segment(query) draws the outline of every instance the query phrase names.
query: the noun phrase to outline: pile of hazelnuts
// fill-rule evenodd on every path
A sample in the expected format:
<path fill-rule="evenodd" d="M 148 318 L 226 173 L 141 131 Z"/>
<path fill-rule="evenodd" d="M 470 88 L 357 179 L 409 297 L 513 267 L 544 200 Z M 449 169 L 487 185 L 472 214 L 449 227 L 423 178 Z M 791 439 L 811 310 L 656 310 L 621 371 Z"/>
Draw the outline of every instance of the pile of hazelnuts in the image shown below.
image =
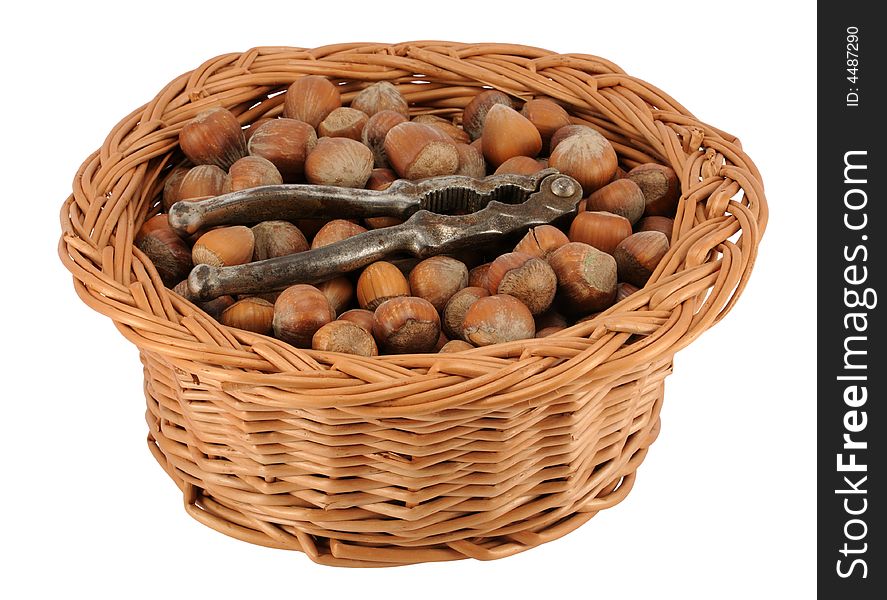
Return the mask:
<path fill-rule="evenodd" d="M 521 240 L 502 240 L 499 245 L 453 256 L 436 256 L 420 261 L 398 256 L 314 285 L 301 284 L 257 295 L 225 296 L 196 304 L 226 326 L 277 337 L 297 347 L 370 356 L 382 353 L 456 352 L 487 345 L 555 334 L 572 324 L 590 318 L 644 286 L 668 248 L 681 187 L 673 169 L 653 162 L 622 170 L 612 144 L 592 126 L 575 124 L 561 104 L 544 97 L 521 103 L 497 90 L 480 91 L 453 120 L 429 113 L 452 114 L 447 108 L 411 117 L 407 101 L 391 82 L 368 84 L 344 107 L 338 85 L 323 76 L 303 76 L 287 89 L 280 118 L 261 118 L 245 127 L 225 108 L 210 108 L 183 126 L 178 141 L 185 160 L 168 170 L 162 192 L 162 212 L 144 222 L 134 244 L 151 260 L 165 285 L 192 302 L 186 279 L 194 265 L 202 263 L 223 267 L 308 251 L 367 231 L 402 223 L 391 216 L 353 220 L 268 220 L 249 227 L 241 225 L 212 228 L 183 239 L 171 228 L 166 214 L 174 202 L 198 200 L 263 185 L 304 183 L 383 190 L 399 178 L 412 180 L 456 174 L 479 178 L 495 173 L 532 174 L 550 166 L 580 182 L 584 193 L 577 215 L 567 222 L 534 227 Z"/>

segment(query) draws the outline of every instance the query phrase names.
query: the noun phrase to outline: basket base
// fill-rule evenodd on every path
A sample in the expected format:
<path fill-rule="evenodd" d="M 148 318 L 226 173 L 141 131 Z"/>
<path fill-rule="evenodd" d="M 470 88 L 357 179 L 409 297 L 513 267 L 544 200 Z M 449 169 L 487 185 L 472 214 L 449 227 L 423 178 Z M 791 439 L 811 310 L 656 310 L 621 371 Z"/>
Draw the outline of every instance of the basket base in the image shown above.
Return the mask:
<path fill-rule="evenodd" d="M 608 443 L 598 453 L 611 455 L 596 465 L 585 484 L 590 491 L 568 506 L 560 506 L 555 502 L 544 503 L 545 496 L 538 496 L 525 503 L 524 515 L 499 528 L 508 531 L 501 535 L 470 537 L 425 545 L 414 541 L 408 544 L 384 544 L 369 542 L 354 535 L 326 536 L 309 533 L 285 519 L 270 518 L 262 509 L 265 498 L 257 500 L 255 492 L 232 493 L 229 485 L 220 484 L 217 468 L 207 468 L 207 464 L 220 458 L 207 454 L 206 448 L 213 440 L 196 440 L 186 414 L 188 401 L 183 400 L 183 384 L 191 377 L 142 354 L 146 370 L 145 396 L 147 401 L 148 445 L 155 458 L 182 491 L 185 509 L 194 519 L 226 535 L 261 546 L 300 551 L 319 564 L 349 567 L 382 567 L 465 559 L 492 560 L 516 554 L 561 537 L 581 526 L 600 511 L 622 501 L 633 486 L 637 469 L 659 432 L 664 379 L 671 369 L 671 362 L 665 363 L 642 378 L 643 386 L 636 380 L 613 388 L 606 396 L 617 394 L 627 406 L 647 408 L 633 414 L 627 413 L 627 424 L 607 436 Z M 335 532 L 335 515 L 324 526 Z M 628 396 L 622 388 L 632 386 L 636 391 Z M 232 462 L 229 474 L 241 475 Z M 314 515 L 319 508 L 326 511 L 328 507 L 311 507 Z M 269 496 L 267 503 L 273 505 L 275 496 Z"/>

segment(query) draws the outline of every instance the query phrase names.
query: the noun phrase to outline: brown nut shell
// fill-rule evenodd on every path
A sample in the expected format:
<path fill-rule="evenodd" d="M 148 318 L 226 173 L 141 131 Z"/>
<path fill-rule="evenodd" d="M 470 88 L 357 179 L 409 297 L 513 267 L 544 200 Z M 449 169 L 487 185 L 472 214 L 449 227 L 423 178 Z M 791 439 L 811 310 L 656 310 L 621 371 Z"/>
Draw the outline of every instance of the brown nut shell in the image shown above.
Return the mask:
<path fill-rule="evenodd" d="M 513 296 L 503 294 L 484 297 L 473 303 L 466 313 L 463 323 L 463 329 L 466 340 L 477 346 L 483 346 L 533 338 L 535 334 L 535 323 L 529 309 Z"/>
<path fill-rule="evenodd" d="M 578 124 L 570 124 L 562 127 L 555 131 L 551 138 L 549 151 L 553 152 L 558 144 L 565 139 L 574 135 L 588 134 L 591 131 L 596 131 L 590 126 Z"/>
<path fill-rule="evenodd" d="M 505 161 L 495 170 L 495 174 L 505 174 L 509 173 L 523 175 L 531 175 L 545 168 L 541 162 L 533 158 L 525 156 L 514 156 Z"/>
<path fill-rule="evenodd" d="M 354 296 L 354 286 L 349 278 L 343 275 L 317 284 L 316 286 L 327 298 L 332 308 L 337 314 L 347 309 Z"/>
<path fill-rule="evenodd" d="M 435 115 L 426 114 L 417 116 L 412 119 L 413 122 L 422 123 L 429 125 L 437 129 L 452 138 L 455 143 L 460 144 L 468 144 L 471 140 L 470 136 L 462 129 L 447 120 Z"/>
<path fill-rule="evenodd" d="M 499 104 L 505 105 L 509 108 L 513 108 L 513 103 L 510 97 L 506 94 L 497 90 L 485 90 L 476 95 L 463 110 L 462 119 L 462 124 L 463 128 L 469 135 L 472 140 L 476 140 L 480 138 L 483 132 L 484 124 L 486 116 L 492 106 Z"/>
<path fill-rule="evenodd" d="M 455 293 L 468 285 L 468 270 L 465 264 L 458 260 L 447 256 L 434 256 L 420 262 L 411 271 L 409 277 L 409 284 L 412 295 L 428 300 L 438 312 L 442 311 L 449 300 Z"/>
<path fill-rule="evenodd" d="M 534 314 L 542 314 L 552 305 L 557 289 L 557 278 L 550 265 L 543 259 L 527 254 L 514 252 L 501 255 L 493 261 L 487 274 L 487 288 L 491 294 L 505 294 L 513 296 L 519 300 Z"/>
<path fill-rule="evenodd" d="M 178 200 L 194 200 L 221 195 L 225 191 L 227 176 L 224 170 L 215 165 L 199 165 L 190 169 L 181 182 L 178 189 Z"/>
<path fill-rule="evenodd" d="M 409 121 L 403 114 L 389 110 L 385 110 L 377 113 L 369 118 L 361 134 L 361 141 L 365 145 L 373 152 L 374 160 L 374 167 L 379 168 L 388 167 L 389 163 L 384 148 L 385 139 L 389 131 L 395 126 Z"/>
<path fill-rule="evenodd" d="M 466 144 L 457 144 L 456 147 L 459 157 L 458 162 L 458 168 L 455 174 L 462 175 L 479 179 L 486 176 L 486 165 L 485 160 L 481 151 L 472 145 Z"/>
<path fill-rule="evenodd" d="M 254 244 L 253 261 L 257 261 L 269 259 L 305 251 L 309 248 L 307 241 L 301 230 L 289 221 L 266 221 L 259 223 L 251 228 L 254 236 Z"/>
<path fill-rule="evenodd" d="M 469 273 L 468 287 L 481 287 L 485 289 L 487 288 L 487 276 L 491 263 L 485 263 L 472 268 Z"/>
<path fill-rule="evenodd" d="M 658 231 L 646 231 L 633 234 L 622 241 L 615 250 L 614 255 L 618 268 L 619 279 L 639 287 L 643 287 L 669 249 L 669 243 L 666 235 Z"/>
<path fill-rule="evenodd" d="M 585 195 L 589 195 L 611 181 L 617 169 L 617 156 L 614 149 L 608 140 L 594 130 L 589 128 L 588 132 L 570 136 L 560 142 L 551 154 L 549 161 L 549 165 L 564 174 L 572 177 L 578 181 L 582 187 Z"/>
<path fill-rule="evenodd" d="M 354 97 L 350 107 L 362 111 L 370 117 L 384 110 L 391 110 L 409 118 L 409 108 L 406 99 L 401 95 L 396 86 L 386 81 L 382 81 L 373 84 L 362 90 Z"/>
<path fill-rule="evenodd" d="M 521 114 L 527 118 L 538 130 L 542 138 L 543 146 L 543 152 L 547 153 L 553 134 L 559 129 L 570 124 L 570 117 L 566 110 L 558 104 L 548 98 L 529 99 L 521 109 Z"/>
<path fill-rule="evenodd" d="M 486 161 L 496 168 L 510 158 L 517 156 L 535 157 L 542 150 L 542 139 L 536 127 L 525 117 L 513 109 L 501 104 L 496 104 L 489 109 L 484 124 L 484 138 L 482 149 Z"/>
<path fill-rule="evenodd" d="M 332 111 L 318 126 L 317 131 L 319 136 L 348 138 L 357 141 L 361 141 L 362 132 L 368 120 L 368 116 L 361 111 L 348 107 L 339 107 Z"/>
<path fill-rule="evenodd" d="M 372 334 L 355 323 L 344 320 L 337 320 L 328 323 L 319 328 L 312 337 L 311 349 L 320 351 L 344 353 L 368 357 L 378 355 L 378 349 Z"/>
<path fill-rule="evenodd" d="M 405 122 L 393 127 L 388 133 L 384 142 L 385 154 L 393 169 L 399 176 L 408 179 L 416 179 L 455 174 L 459 165 L 459 155 L 455 144 L 449 136 L 428 125 L 411 122 Z"/>
<path fill-rule="evenodd" d="M 349 321 L 365 329 L 368 333 L 372 334 L 373 322 L 373 312 L 365 309 L 352 309 L 344 312 L 338 316 L 337 320 L 342 320 Z"/>
<path fill-rule="evenodd" d="M 619 215 L 627 219 L 633 225 L 641 219 L 645 209 L 645 201 L 643 193 L 639 186 L 633 181 L 629 179 L 617 179 L 597 190 L 587 198 L 585 210 L 594 211 L 603 211 Z"/>
<path fill-rule="evenodd" d="M 549 256 L 548 261 L 558 278 L 558 294 L 563 303 L 563 307 L 572 314 L 585 314 L 601 310 L 610 306 L 615 299 L 617 282 L 617 271 L 616 262 L 612 256 L 587 244 L 576 242 L 572 242 L 560 248 Z"/>
<path fill-rule="evenodd" d="M 192 259 L 195 264 L 208 264 L 212 266 L 219 267 L 238 265 L 250 262 L 253 256 L 255 240 L 254 234 L 250 228 L 240 225 L 213 229 L 200 236 L 192 249 Z"/>
<path fill-rule="evenodd" d="M 190 169 L 183 166 L 177 166 L 168 175 L 164 183 L 162 195 L 162 200 L 163 212 L 168 213 L 170 208 L 173 204 L 181 199 L 179 195 L 181 184 Z"/>
<path fill-rule="evenodd" d="M 490 295 L 486 287 L 469 286 L 455 293 L 449 300 L 441 313 L 442 317 L 442 327 L 445 334 L 452 339 L 465 339 L 464 336 L 463 324 L 465 315 L 470 306 L 479 299 Z"/>
<path fill-rule="evenodd" d="M 665 216 L 670 217 L 674 216 L 680 196 L 680 185 L 677 175 L 674 170 L 669 167 L 655 163 L 646 163 L 633 168 L 626 174 L 626 178 L 635 182 L 642 191 L 645 199 L 645 216 Z"/>
<path fill-rule="evenodd" d="M 284 98 L 283 113 L 284 117 L 308 123 L 314 130 L 333 111 L 341 106 L 341 97 L 337 86 L 323 76 L 307 75 L 298 78 L 290 85 Z"/>
<path fill-rule="evenodd" d="M 526 254 L 540 258 L 546 258 L 549 254 L 570 241 L 566 234 L 557 228 L 551 225 L 541 225 L 529 230 L 527 234 L 522 238 L 514 248 L 514 252 Z"/>
<path fill-rule="evenodd" d="M 167 214 L 159 214 L 145 222 L 134 240 L 135 246 L 145 254 L 151 261 L 159 276 L 166 286 L 172 286 L 187 277 L 192 267 L 191 251 L 188 246 L 175 232 L 168 223 Z"/>
<path fill-rule="evenodd" d="M 309 183 L 317 185 L 326 185 L 351 188 L 363 188 L 370 176 L 373 166 L 373 155 L 370 149 L 359 142 L 345 137 L 333 138 L 320 138 L 308 155 L 304 165 L 305 177 Z"/>
<path fill-rule="evenodd" d="M 617 289 L 616 302 L 620 301 L 640 290 L 640 288 L 632 284 L 625 282 L 618 282 Z"/>
<path fill-rule="evenodd" d="M 382 302 L 374 312 L 373 335 L 386 352 L 395 354 L 412 353 L 424 353 L 434 350 L 440 335 L 440 320 L 437 312 L 429 302 L 420 298 L 407 296 L 393 298 Z"/>
<path fill-rule="evenodd" d="M 631 223 L 624 217 L 609 212 L 593 211 L 578 213 L 572 223 L 568 234 L 570 242 L 579 242 L 588 244 L 602 251 L 612 255 L 617 245 L 632 233 Z"/>
<path fill-rule="evenodd" d="M 258 156 L 245 156 L 231 165 L 228 173 L 227 190 L 236 191 L 268 185 L 278 185 L 283 183 L 283 178 L 275 165 L 265 158 Z"/>
<path fill-rule="evenodd" d="M 323 247 L 343 240 L 367 231 L 365 228 L 360 225 L 344 219 L 335 219 L 324 224 L 313 238 L 310 248 L 315 249 Z"/>
<path fill-rule="evenodd" d="M 256 297 L 248 297 L 237 301 L 222 312 L 219 320 L 224 325 L 265 335 L 271 335 L 273 331 L 272 323 L 274 312 L 274 304 L 264 299 Z"/>
<path fill-rule="evenodd" d="M 438 351 L 440 353 L 454 353 L 474 349 L 473 345 L 461 339 L 448 340 Z"/>
<path fill-rule="evenodd" d="M 306 158 L 317 142 L 316 132 L 312 126 L 302 121 L 286 118 L 269 120 L 256 129 L 248 143 L 249 154 L 256 156 L 260 156 L 272 162 L 277 168 L 286 183 L 299 183 L 303 178 Z"/>
<path fill-rule="evenodd" d="M 666 235 L 670 243 L 673 232 L 674 226 L 674 220 L 668 217 L 658 216 L 649 216 L 641 219 L 636 225 L 636 231 L 659 231 Z"/>
<path fill-rule="evenodd" d="M 179 133 L 179 144 L 186 157 L 196 165 L 215 165 L 225 170 L 240 158 L 246 155 L 246 141 L 239 122 L 233 114 L 225 108 L 215 107 L 203 111 L 184 125 Z"/>
<path fill-rule="evenodd" d="M 295 346 L 305 348 L 310 347 L 314 333 L 324 325 L 335 319 L 335 314 L 325 295 L 313 286 L 302 284 L 297 284 L 286 289 L 279 295 L 274 305 L 273 330 L 276 337 Z"/>
<path fill-rule="evenodd" d="M 378 261 L 366 267 L 359 277 L 356 290 L 358 303 L 361 308 L 373 311 L 384 301 L 392 298 L 411 295 L 408 281 L 398 267 L 387 261 Z"/>

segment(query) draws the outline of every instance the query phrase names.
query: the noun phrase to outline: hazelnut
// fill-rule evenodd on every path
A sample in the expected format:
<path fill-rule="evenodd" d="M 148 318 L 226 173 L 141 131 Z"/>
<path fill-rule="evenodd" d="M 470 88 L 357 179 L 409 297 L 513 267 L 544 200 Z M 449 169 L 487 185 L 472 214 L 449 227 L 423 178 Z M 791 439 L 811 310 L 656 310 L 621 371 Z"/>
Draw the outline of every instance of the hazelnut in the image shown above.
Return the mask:
<path fill-rule="evenodd" d="M 616 303 L 624 299 L 634 293 L 640 290 L 640 288 L 636 286 L 626 282 L 619 282 L 617 286 Z"/>
<path fill-rule="evenodd" d="M 381 191 L 387 189 L 393 182 L 397 180 L 397 174 L 392 170 L 388 168 L 373 168 L 366 185 L 366 189 Z"/>
<path fill-rule="evenodd" d="M 535 323 L 537 332 L 544 329 L 554 327 L 566 328 L 568 325 L 566 318 L 559 313 L 553 310 L 551 310 L 535 317 Z"/>
<path fill-rule="evenodd" d="M 161 214 L 153 217 L 144 223 L 135 238 L 134 243 L 150 260 L 165 285 L 171 286 L 187 277 L 192 267 L 191 251 L 188 246 L 175 232 L 169 224 L 167 214 Z"/>
<path fill-rule="evenodd" d="M 604 211 L 622 216 L 632 224 L 637 223 L 642 216 L 645 208 L 644 196 L 638 185 L 629 179 L 616 179 L 594 192 L 587 198 L 585 210 L 594 211 Z"/>
<path fill-rule="evenodd" d="M 268 117 L 263 117 L 258 119 L 254 122 L 249 125 L 249 127 L 244 130 L 244 134 L 248 145 L 249 140 L 258 128 L 266 122 L 270 121 L 275 119 Z"/>
<path fill-rule="evenodd" d="M 543 144 L 543 152 L 548 152 L 551 138 L 558 129 L 570 125 L 570 117 L 566 110 L 558 104 L 548 98 L 529 99 L 521 109 L 521 114 L 527 118 L 539 131 Z"/>
<path fill-rule="evenodd" d="M 457 144 L 456 147 L 458 154 L 458 167 L 455 174 L 481 179 L 486 176 L 486 164 L 483 155 L 480 150 L 472 145 L 466 144 Z"/>
<path fill-rule="evenodd" d="M 196 165 L 208 164 L 227 169 L 237 160 L 246 155 L 246 142 L 243 131 L 236 117 L 228 109 L 217 107 L 203 111 L 184 125 L 179 135 L 179 144 L 186 157 Z"/>
<path fill-rule="evenodd" d="M 369 148 L 356 140 L 344 138 L 321 138 L 309 153 L 304 166 L 306 179 L 312 184 L 354 188 L 363 188 L 368 180 L 373 167 L 373 155 Z"/>
<path fill-rule="evenodd" d="M 223 310 L 219 319 L 222 324 L 228 326 L 265 335 L 271 335 L 273 331 L 272 324 L 274 312 L 274 304 L 264 299 L 256 297 L 247 297 L 240 300 Z"/>
<path fill-rule="evenodd" d="M 670 243 L 672 237 L 674 226 L 674 220 L 668 217 L 658 216 L 649 216 L 641 219 L 636 226 L 636 231 L 659 231 L 666 235 Z"/>
<path fill-rule="evenodd" d="M 298 347 L 309 347 L 314 333 L 324 325 L 335 319 L 335 314 L 325 295 L 312 285 L 298 284 L 285 289 L 279 296 L 274 304 L 273 330 L 276 337 Z"/>
<path fill-rule="evenodd" d="M 551 154 L 549 161 L 550 166 L 575 179 L 579 182 L 583 189 L 584 194 L 588 195 L 610 182 L 617 168 L 617 156 L 610 142 L 595 130 L 589 128 L 587 132 L 570 136 L 560 142 Z"/>
<path fill-rule="evenodd" d="M 322 226 L 313 238 L 310 248 L 315 249 L 340 241 L 367 231 L 364 227 L 350 221 L 342 219 L 335 219 Z"/>
<path fill-rule="evenodd" d="M 542 147 L 542 140 L 538 130 L 528 119 L 513 109 L 501 104 L 496 104 L 489 109 L 484 124 L 484 140 L 482 146 L 484 157 L 493 167 L 497 168 L 508 159 L 517 156 L 535 157 L 540 151 Z"/>
<path fill-rule="evenodd" d="M 680 195 L 680 185 L 677 175 L 674 170 L 669 167 L 654 163 L 646 163 L 632 169 L 626 174 L 626 178 L 635 182 L 641 189 L 645 199 L 645 216 L 671 216 L 675 214 Z"/>
<path fill-rule="evenodd" d="M 190 169 L 182 180 L 178 190 L 178 200 L 194 200 L 217 196 L 224 193 L 227 177 L 226 172 L 216 165 L 199 165 Z"/>
<path fill-rule="evenodd" d="M 553 334 L 566 329 L 562 326 L 550 326 L 539 330 L 538 329 L 535 335 L 536 338 L 542 338 L 547 337 Z"/>
<path fill-rule="evenodd" d="M 207 264 L 217 267 L 232 266 L 246 263 L 251 261 L 254 250 L 254 234 L 249 227 L 239 226 L 222 227 L 208 231 L 199 237 L 192 250 L 192 259 L 195 264 Z"/>
<path fill-rule="evenodd" d="M 540 314 L 549 308 L 553 302 L 557 286 L 556 274 L 544 259 L 517 252 L 502 254 L 493 261 L 487 274 L 487 288 L 491 294 L 507 294 L 517 298 L 534 314 Z"/>
<path fill-rule="evenodd" d="M 409 284 L 412 295 L 422 298 L 430 302 L 438 312 L 442 311 L 450 298 L 458 291 L 467 286 L 468 278 L 468 270 L 464 263 L 447 256 L 433 256 L 417 264 L 409 274 Z"/>
<path fill-rule="evenodd" d="M 417 179 L 454 174 L 459 167 L 459 155 L 455 144 L 450 137 L 431 127 L 420 123 L 405 122 L 393 127 L 388 133 L 384 142 L 385 154 L 393 169 L 401 177 L 408 179 Z"/>
<path fill-rule="evenodd" d="M 312 349 L 320 351 L 345 353 L 368 357 L 378 355 L 378 349 L 372 334 L 355 323 L 344 320 L 337 320 L 325 324 L 314 333 L 311 345 Z"/>
<path fill-rule="evenodd" d="M 549 152 L 553 152 L 559 143 L 568 137 L 579 134 L 585 134 L 591 131 L 596 131 L 590 126 L 578 124 L 570 124 L 557 129 L 551 137 Z"/>
<path fill-rule="evenodd" d="M 365 145 L 373 152 L 374 160 L 374 166 L 379 168 L 388 166 L 388 160 L 384 148 L 384 142 L 387 135 L 390 130 L 397 125 L 407 122 L 407 118 L 403 115 L 395 111 L 385 110 L 378 113 L 369 118 L 361 134 L 361 141 Z"/>
<path fill-rule="evenodd" d="M 329 81 L 326 77 L 314 75 L 306 75 L 298 78 L 290 85 L 284 98 L 283 113 L 284 117 L 308 123 L 314 130 L 333 111 L 341 106 L 341 97 L 336 85 Z"/>
<path fill-rule="evenodd" d="M 523 175 L 530 175 L 544 169 L 543 163 L 535 159 L 525 156 L 515 156 L 505 161 L 495 170 L 495 174 L 500 174 L 509 173 Z"/>
<path fill-rule="evenodd" d="M 434 352 L 438 352 L 450 341 L 445 334 L 441 331 L 439 334 L 438 339 L 433 350 Z"/>
<path fill-rule="evenodd" d="M 486 116 L 492 106 L 499 104 L 505 105 L 509 108 L 513 108 L 513 104 L 509 96 L 502 92 L 497 90 L 485 90 L 475 96 L 463 110 L 462 119 L 462 124 L 463 128 L 469 135 L 472 140 L 476 140 L 480 138 L 483 132 L 484 124 Z"/>
<path fill-rule="evenodd" d="M 198 306 L 205 312 L 215 320 L 220 321 L 222 313 L 229 307 L 235 303 L 235 299 L 229 295 L 224 295 L 206 302 L 198 303 Z"/>
<path fill-rule="evenodd" d="M 181 199 L 180 194 L 180 190 L 181 184 L 190 169 L 183 166 L 176 166 L 168 175 L 164 183 L 162 195 L 162 203 L 163 211 L 168 213 L 170 208 L 173 204 Z"/>
<path fill-rule="evenodd" d="M 250 228 L 254 235 L 254 244 L 253 261 L 259 261 L 274 258 L 308 250 L 307 240 L 298 227 L 289 222 L 277 220 L 278 221 L 264 221 Z"/>
<path fill-rule="evenodd" d="M 354 294 L 354 286 L 349 278 L 343 275 L 323 282 L 315 285 L 327 298 L 332 308 L 337 314 L 345 310 L 352 301 Z"/>
<path fill-rule="evenodd" d="M 452 138 L 455 143 L 460 144 L 468 144 L 471 140 L 468 134 L 462 129 L 455 125 L 451 122 L 435 115 L 430 115 L 426 114 L 417 116 L 412 119 L 413 122 L 421 123 L 429 125 L 437 129 Z"/>
<path fill-rule="evenodd" d="M 368 333 L 372 334 L 373 322 L 373 312 L 365 309 L 352 309 L 346 311 L 339 315 L 337 320 L 342 320 L 351 322 L 365 329 Z"/>
<path fill-rule="evenodd" d="M 367 115 L 361 111 L 347 107 L 339 107 L 332 111 L 319 125 L 317 129 L 317 135 L 335 138 L 340 137 L 348 138 L 357 141 L 361 141 L 362 132 L 368 120 Z"/>
<path fill-rule="evenodd" d="M 557 275 L 558 285 L 558 293 L 564 304 L 564 308 L 574 314 L 583 314 L 601 310 L 610 306 L 615 299 L 617 280 L 616 262 L 612 256 L 587 244 L 576 242 L 572 242 L 563 246 L 551 254 L 547 260 Z"/>
<path fill-rule="evenodd" d="M 351 103 L 352 108 L 362 111 L 370 117 L 384 110 L 391 110 L 409 118 L 409 110 L 407 102 L 394 85 L 386 81 L 382 81 L 373 84 L 362 90 L 354 97 Z"/>
<path fill-rule="evenodd" d="M 514 248 L 514 252 L 526 254 L 540 258 L 545 258 L 553 251 L 569 242 L 567 235 L 557 228 L 551 225 L 541 225 L 529 230 L 527 234 L 522 238 Z"/>
<path fill-rule="evenodd" d="M 642 288 L 647 282 L 661 260 L 665 255 L 669 248 L 668 238 L 662 233 L 658 231 L 645 231 L 632 234 L 623 240 L 616 248 L 614 254 L 618 268 L 619 279 Z"/>
<path fill-rule="evenodd" d="M 397 180 L 397 176 L 395 172 L 387 168 L 374 168 L 371 173 L 366 185 L 366 189 L 380 191 L 387 189 L 393 182 Z M 376 229 L 398 225 L 403 223 L 403 220 L 396 217 L 384 216 L 379 217 L 369 217 L 364 219 L 366 226 L 372 229 Z"/>
<path fill-rule="evenodd" d="M 484 297 L 479 299 L 471 305 L 465 315 L 463 326 L 465 339 L 476 346 L 485 346 L 500 343 L 533 338 L 535 334 L 535 326 L 532 314 L 526 306 L 513 296 L 503 294 Z"/>
<path fill-rule="evenodd" d="M 293 119 L 281 118 L 267 121 L 258 128 L 250 138 L 248 145 L 250 155 L 259 156 L 267 159 L 275 165 L 285 182 L 295 183 L 301 181 L 304 173 L 304 166 L 306 158 L 317 142 L 316 133 L 312 126 L 304 122 Z"/>
<path fill-rule="evenodd" d="M 487 276 L 491 263 L 485 263 L 472 268 L 469 273 L 468 287 L 478 287 L 487 288 Z"/>
<path fill-rule="evenodd" d="M 630 222 L 624 217 L 608 212 L 581 212 L 576 216 L 571 225 L 568 236 L 571 242 L 582 242 L 609 254 L 613 254 L 617 245 L 624 239 L 632 234 L 632 227 Z"/>
<path fill-rule="evenodd" d="M 265 158 L 258 156 L 246 156 L 236 161 L 230 168 L 228 174 L 228 190 L 237 191 L 267 185 L 278 185 L 283 183 L 282 177 L 275 165 Z"/>
<path fill-rule="evenodd" d="M 366 267 L 358 278 L 357 289 L 357 298 L 359 307 L 373 311 L 384 301 L 394 297 L 409 296 L 410 292 L 408 281 L 401 271 L 392 262 L 378 261 Z"/>
<path fill-rule="evenodd" d="M 463 323 L 465 315 L 471 305 L 475 303 L 478 299 L 489 296 L 489 293 L 485 287 L 470 286 L 456 292 L 449 300 L 446 304 L 442 313 L 442 327 L 444 332 L 452 339 L 464 339 Z"/>
<path fill-rule="evenodd" d="M 405 296 L 390 299 L 381 303 L 374 312 L 374 323 L 373 332 L 376 339 L 387 352 L 397 354 L 431 352 L 438 342 L 440 331 L 439 315 L 429 301 L 415 297 Z"/>
<path fill-rule="evenodd" d="M 473 345 L 460 339 L 448 340 L 439 350 L 439 353 L 454 353 L 474 349 Z"/>

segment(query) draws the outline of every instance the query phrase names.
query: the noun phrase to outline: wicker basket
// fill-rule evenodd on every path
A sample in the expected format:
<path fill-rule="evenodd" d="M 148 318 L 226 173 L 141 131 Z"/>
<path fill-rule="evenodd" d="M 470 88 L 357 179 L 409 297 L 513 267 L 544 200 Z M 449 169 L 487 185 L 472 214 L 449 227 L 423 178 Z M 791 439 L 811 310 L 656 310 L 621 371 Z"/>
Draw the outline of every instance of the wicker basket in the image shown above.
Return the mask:
<path fill-rule="evenodd" d="M 144 366 L 149 448 L 182 492 L 188 514 L 218 531 L 256 544 L 305 552 L 316 563 L 347 566 L 388 566 L 471 557 L 484 560 L 508 556 L 562 536 L 623 499 L 632 487 L 637 469 L 658 432 L 664 378 L 670 373 L 673 355 L 729 312 L 748 279 L 768 215 L 760 175 L 735 137 L 699 121 L 668 95 L 600 58 L 513 45 L 415 42 L 402 44 L 344 44 L 309 50 L 282 47 L 262 48 L 217 57 L 172 81 L 152 100 L 123 119 L 77 172 L 73 193 L 62 206 L 61 259 L 73 275 L 76 292 L 87 305 L 113 319 L 120 332 L 139 348 Z M 131 242 L 142 221 L 156 213 L 163 181 L 180 156 L 176 140 L 183 123 L 210 106 L 228 106 L 244 124 L 282 112 L 282 90 L 303 74 L 321 74 L 343 82 L 344 102 L 369 83 L 385 79 L 397 83 L 415 112 L 456 115 L 485 85 L 519 97 L 550 96 L 568 105 L 575 122 L 591 124 L 611 140 L 625 168 L 653 160 L 669 164 L 679 173 L 683 190 L 670 251 L 646 287 L 599 316 L 550 337 L 487 347 L 453 355 L 408 355 L 365 358 L 296 349 L 275 339 L 224 327 L 164 286 L 151 263 Z"/>

